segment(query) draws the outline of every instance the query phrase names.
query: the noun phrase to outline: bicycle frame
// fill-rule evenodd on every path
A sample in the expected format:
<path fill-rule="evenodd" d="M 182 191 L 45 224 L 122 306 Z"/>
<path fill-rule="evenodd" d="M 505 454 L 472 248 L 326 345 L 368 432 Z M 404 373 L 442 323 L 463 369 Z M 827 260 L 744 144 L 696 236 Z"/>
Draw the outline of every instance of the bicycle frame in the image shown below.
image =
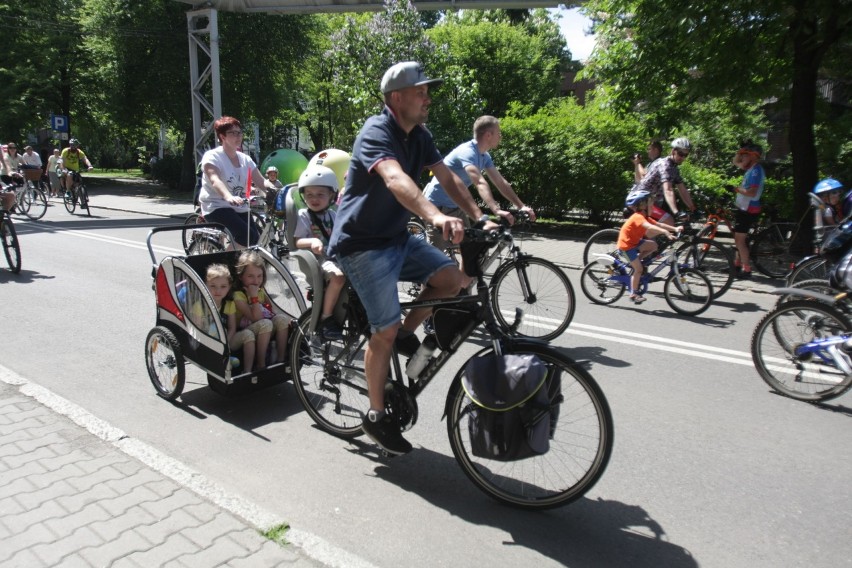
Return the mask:
<path fill-rule="evenodd" d="M 662 250 L 643 259 L 642 263 L 643 267 L 647 268 L 658 262 L 657 266 L 651 271 L 645 271 L 640 278 L 640 286 L 636 293 L 643 294 L 647 291 L 649 284 L 656 279 L 659 273 L 668 267 L 669 271 L 664 277 L 674 274 L 679 274 L 680 265 L 677 261 L 676 250 L 670 245 Z M 610 275 L 609 280 L 620 284 L 629 288 L 631 284 L 632 272 L 632 266 L 617 256 L 607 255 L 600 255 L 595 261 L 606 266 L 613 265 L 626 272 L 623 274 Z"/>

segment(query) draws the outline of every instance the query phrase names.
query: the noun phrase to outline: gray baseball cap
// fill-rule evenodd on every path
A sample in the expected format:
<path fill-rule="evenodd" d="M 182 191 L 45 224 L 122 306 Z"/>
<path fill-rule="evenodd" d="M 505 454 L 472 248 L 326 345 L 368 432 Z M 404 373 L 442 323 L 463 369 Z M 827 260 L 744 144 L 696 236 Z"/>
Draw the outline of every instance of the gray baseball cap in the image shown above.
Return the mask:
<path fill-rule="evenodd" d="M 423 85 L 438 85 L 443 83 L 444 79 L 430 79 L 426 77 L 423 68 L 421 64 L 413 61 L 396 63 L 386 71 L 381 82 L 381 92 L 384 94 L 405 88 Z"/>

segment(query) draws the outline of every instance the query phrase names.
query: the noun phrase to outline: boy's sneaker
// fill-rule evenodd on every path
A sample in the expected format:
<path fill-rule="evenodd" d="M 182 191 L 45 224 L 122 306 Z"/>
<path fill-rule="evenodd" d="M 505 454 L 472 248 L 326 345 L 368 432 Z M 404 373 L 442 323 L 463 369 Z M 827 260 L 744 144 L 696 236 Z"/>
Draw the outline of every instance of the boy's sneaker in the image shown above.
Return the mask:
<path fill-rule="evenodd" d="M 630 296 L 630 300 L 635 304 L 640 304 L 646 301 L 645 297 L 641 295 L 636 294 Z"/>
<path fill-rule="evenodd" d="M 374 422 L 370 420 L 369 414 L 363 418 L 362 429 L 365 434 L 387 453 L 395 455 L 401 455 L 410 452 L 412 448 L 411 444 L 402 437 L 400 429 L 397 423 L 387 415 Z"/>
<path fill-rule="evenodd" d="M 321 322 L 320 327 L 320 335 L 325 340 L 343 340 L 343 330 L 331 316 Z"/>

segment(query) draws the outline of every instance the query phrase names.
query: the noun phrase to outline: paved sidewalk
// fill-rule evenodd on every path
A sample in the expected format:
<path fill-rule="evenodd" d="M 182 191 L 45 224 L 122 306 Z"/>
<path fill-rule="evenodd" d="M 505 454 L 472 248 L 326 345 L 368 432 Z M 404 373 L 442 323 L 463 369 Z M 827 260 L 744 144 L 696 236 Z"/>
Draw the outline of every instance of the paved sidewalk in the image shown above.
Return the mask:
<path fill-rule="evenodd" d="M 60 566 L 111 567 L 234 567 L 281 566 L 305 568 L 329 565 L 365 565 L 309 535 L 296 533 L 294 537 L 311 545 L 316 554 L 311 559 L 302 548 L 278 543 L 263 536 L 259 530 L 282 525 L 283 521 L 237 496 L 228 494 L 181 464 L 135 440 L 47 390 L 29 382 L 0 366 L 0 521 L 0 566 L 27 568 Z M 326 556 L 328 564 L 316 559 Z"/>

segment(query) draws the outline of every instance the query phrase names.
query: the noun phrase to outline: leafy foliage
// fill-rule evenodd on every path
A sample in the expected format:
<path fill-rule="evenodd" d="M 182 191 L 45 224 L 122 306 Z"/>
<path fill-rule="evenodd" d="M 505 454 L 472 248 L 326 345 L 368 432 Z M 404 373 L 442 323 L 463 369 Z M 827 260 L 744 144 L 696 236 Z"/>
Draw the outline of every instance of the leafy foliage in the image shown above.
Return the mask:
<path fill-rule="evenodd" d="M 644 145 L 638 134 L 642 129 L 636 121 L 621 118 L 594 98 L 583 108 L 571 97 L 552 101 L 537 112 L 513 114 L 501 121 L 503 136 L 502 146 L 492 153 L 501 170 L 513 183 L 522 199 L 541 212 L 543 216 L 559 218 L 567 211 L 574 208 L 586 210 L 593 222 L 603 222 L 622 209 L 624 196 L 632 183 L 632 177 L 630 157 L 636 149 Z"/>

